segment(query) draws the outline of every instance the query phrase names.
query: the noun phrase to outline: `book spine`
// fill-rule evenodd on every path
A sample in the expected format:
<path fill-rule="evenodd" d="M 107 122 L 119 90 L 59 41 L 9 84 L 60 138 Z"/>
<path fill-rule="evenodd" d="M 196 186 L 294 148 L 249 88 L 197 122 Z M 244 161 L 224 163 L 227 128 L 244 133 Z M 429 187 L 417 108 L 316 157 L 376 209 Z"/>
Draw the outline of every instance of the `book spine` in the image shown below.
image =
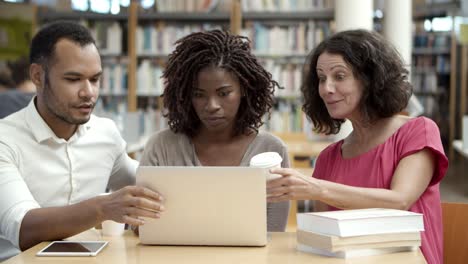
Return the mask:
<path fill-rule="evenodd" d="M 392 247 L 373 249 L 362 249 L 348 250 L 333 252 L 326 250 L 321 249 L 298 243 L 297 246 L 297 250 L 303 252 L 332 257 L 343 258 L 351 258 L 369 256 L 394 253 L 400 252 L 413 251 L 417 250 L 418 247 L 409 246 L 397 247 Z"/>

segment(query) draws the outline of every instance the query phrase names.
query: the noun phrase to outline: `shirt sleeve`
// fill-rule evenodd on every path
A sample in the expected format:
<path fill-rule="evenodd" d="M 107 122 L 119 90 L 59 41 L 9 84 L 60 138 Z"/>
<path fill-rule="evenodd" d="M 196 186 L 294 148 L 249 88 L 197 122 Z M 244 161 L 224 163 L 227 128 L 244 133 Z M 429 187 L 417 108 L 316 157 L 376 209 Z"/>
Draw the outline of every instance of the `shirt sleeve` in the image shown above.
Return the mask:
<path fill-rule="evenodd" d="M 1 142 L 0 143 L 0 238 L 4 238 L 17 248 L 19 249 L 19 233 L 23 219 L 27 212 L 32 209 L 41 207 L 33 197 L 28 187 L 20 173 L 16 165 L 14 152 L 10 147 Z"/>
<path fill-rule="evenodd" d="M 126 143 L 118 131 L 114 123 L 114 132 L 115 142 L 119 142 L 116 145 L 116 153 L 118 153 L 114 162 L 114 165 L 109 180 L 108 187 L 112 190 L 117 190 L 123 187 L 130 185 L 135 185 L 136 181 L 136 172 L 138 165 L 137 161 L 129 157 L 126 151 Z"/>
<path fill-rule="evenodd" d="M 420 120 L 415 121 L 413 126 L 404 131 L 405 134 L 400 142 L 398 147 L 399 151 L 399 161 L 405 157 L 425 149 L 429 150 L 433 153 L 435 160 L 435 170 L 430 185 L 438 184 L 445 175 L 448 168 L 448 159 L 445 155 L 438 127 L 433 121 L 427 118 L 421 117 Z"/>

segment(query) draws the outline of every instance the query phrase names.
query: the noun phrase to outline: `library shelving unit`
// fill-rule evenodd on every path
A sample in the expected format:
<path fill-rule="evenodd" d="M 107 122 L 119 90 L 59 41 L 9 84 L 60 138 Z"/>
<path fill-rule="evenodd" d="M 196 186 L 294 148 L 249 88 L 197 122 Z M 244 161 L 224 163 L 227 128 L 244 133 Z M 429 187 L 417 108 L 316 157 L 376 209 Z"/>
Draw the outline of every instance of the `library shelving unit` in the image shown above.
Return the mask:
<path fill-rule="evenodd" d="M 414 36 L 414 46 L 412 54 L 412 81 L 415 94 L 424 107 L 424 115 L 434 120 L 439 126 L 444 143 L 447 147 L 449 131 L 449 107 L 450 85 L 450 71 L 451 73 L 450 54 L 451 32 L 417 32 Z"/>
<path fill-rule="evenodd" d="M 263 1 L 233 1 L 217 1 L 218 3 L 229 2 L 229 9 L 215 10 L 208 12 L 189 12 L 177 9 L 166 12 L 161 8 L 157 11 L 140 9 L 137 1 L 132 1 L 126 12 L 116 15 L 85 12 L 39 12 L 39 23 L 61 19 L 85 20 L 95 33 L 102 54 L 103 68 L 102 100 L 105 104 L 105 108 L 117 112 L 135 112 L 149 109 L 161 109 L 162 102 L 160 98 L 163 87 L 160 77 L 168 54 L 172 51 L 175 40 L 193 31 L 215 28 L 231 29 L 232 32 L 247 36 L 251 39 L 254 53 L 284 89 L 277 90 L 277 102 L 270 121 L 265 128 L 281 132 L 310 130 L 303 125 L 305 120 L 300 109 L 301 103 L 299 88 L 302 80 L 302 66 L 309 51 L 313 49 L 317 43 L 330 34 L 330 24 L 333 19 L 333 8 L 329 6 L 332 1 L 325 1 L 318 7 L 308 3 L 308 7 L 299 9 L 289 6 L 284 10 L 277 6 L 263 6 Z M 115 43 L 120 43 L 117 48 L 108 48 L 107 44 L 115 47 Z M 115 38 L 115 35 L 120 36 L 120 40 Z M 165 3 L 172 4 L 171 0 Z M 255 6 L 249 6 L 252 2 Z"/>
<path fill-rule="evenodd" d="M 190 13 L 181 11 L 173 12 L 145 12 L 139 8 L 137 1 L 132 1 L 128 13 L 116 15 L 106 15 L 86 13 L 60 13 L 40 15 L 40 21 L 63 19 L 83 19 L 89 21 L 101 21 L 110 23 L 116 20 L 122 28 L 122 52 L 111 51 L 103 54 L 103 61 L 110 61 L 105 65 L 107 75 L 119 73 L 128 77 L 121 78 L 111 78 L 104 76 L 103 92 L 105 101 L 118 103 L 108 103 L 107 107 L 111 107 L 118 112 L 124 109 L 136 113 L 142 108 L 150 109 L 159 108 L 151 113 L 155 115 L 144 115 L 145 123 L 159 123 L 156 128 L 144 129 L 144 131 L 160 129 L 165 121 L 161 117 L 161 99 L 162 85 L 159 79 L 168 54 L 172 51 L 172 44 L 175 40 L 192 31 L 214 27 L 230 28 L 231 32 L 247 36 L 251 41 L 254 53 L 283 88 L 276 94 L 277 102 L 270 121 L 266 122 L 265 128 L 273 132 L 297 132 L 312 131 L 301 110 L 302 102 L 299 90 L 302 79 L 302 66 L 308 54 L 320 41 L 331 33 L 330 25 L 334 14 L 333 9 L 327 5 L 319 8 L 303 8 L 299 11 L 289 7 L 285 10 L 277 8 L 269 11 L 260 5 L 250 10 L 247 5 L 254 2 L 259 3 L 264 1 L 246 1 L 232 0 L 230 9 L 219 12 Z M 126 140 L 130 143 L 127 151 L 132 152 L 140 150 L 144 145 L 147 138 L 145 134 L 133 140 Z M 130 118 L 122 128 L 135 127 L 136 122 Z M 300 160 L 307 167 L 311 166 L 310 157 Z M 122 84 L 115 89 L 116 79 Z M 159 41 L 154 43 L 156 34 Z M 125 120 L 133 116 L 127 114 Z M 274 43 L 279 46 L 271 46 L 270 43 Z M 156 107 L 150 106 L 156 103 Z M 297 162 L 293 166 L 299 166 Z M 293 157 L 292 162 L 297 160 Z"/>
<path fill-rule="evenodd" d="M 284 89 L 275 90 L 276 102 L 270 118 L 264 127 L 271 132 L 281 133 L 294 132 L 310 134 L 312 130 L 311 126 L 301 111 L 302 103 L 300 88 L 302 82 L 303 68 L 304 63 L 310 51 L 320 42 L 332 33 L 332 21 L 334 16 L 333 1 L 308 1 L 305 6 L 296 6 L 292 1 L 287 5 L 280 6 L 286 3 L 263 1 L 242 1 L 242 28 L 240 34 L 249 37 L 252 43 L 253 52 L 273 77 Z"/>
<path fill-rule="evenodd" d="M 195 30 L 217 27 L 230 28 L 232 32 L 248 36 L 251 40 L 254 53 L 283 88 L 276 93 L 277 100 L 270 120 L 266 124 L 265 128 L 274 132 L 312 131 L 301 111 L 302 101 L 299 90 L 302 79 L 302 66 L 308 54 L 319 41 L 333 32 L 333 1 L 310 1 L 311 4 L 321 2 L 321 6 L 310 6 L 306 8 L 289 6 L 274 6 L 283 2 L 269 1 L 247 1 L 231 0 L 227 9 L 201 12 L 189 12 L 178 9 L 169 12 L 162 9 L 144 10 L 138 6 L 138 1 L 131 1 L 129 8 L 123 13 L 115 15 L 86 12 L 38 12 L 39 23 L 61 19 L 69 19 L 89 21 L 90 27 L 95 29 L 98 41 L 106 29 L 120 27 L 121 41 L 106 41 L 112 43 L 120 42 L 120 50 L 101 48 L 105 73 L 102 92 L 102 101 L 106 103 L 106 108 L 116 112 L 145 112 L 149 109 L 154 111 L 159 123 L 156 129 L 162 124 L 160 111 L 162 104 L 160 97 L 162 90 L 162 82 L 159 77 L 169 54 L 174 40 Z M 440 128 L 444 143 L 450 150 L 454 137 L 456 108 L 455 95 L 458 91 L 453 87 L 454 59 L 452 33 L 416 31 L 414 41 L 412 75 L 416 95 L 426 106 L 426 115 L 435 120 Z M 434 4 L 415 7 L 413 14 L 415 22 L 448 15 L 460 6 L 451 2 L 447 4 Z M 158 43 L 154 43 L 155 35 L 160 39 Z M 157 1 L 168 4 L 174 1 Z M 226 1 L 219 0 L 214 2 L 222 3 Z M 154 115 L 147 120 L 154 120 Z"/>
<path fill-rule="evenodd" d="M 448 151 L 449 158 L 452 159 L 453 155 L 453 149 L 452 142 L 454 138 L 456 130 L 456 121 L 457 90 L 456 86 L 457 76 L 457 47 L 454 29 L 447 31 L 441 31 L 425 30 L 424 25 L 425 22 L 432 22 L 436 19 L 446 17 L 453 17 L 460 8 L 459 1 L 449 0 L 451 1 L 433 1 L 429 4 L 419 5 L 415 6 L 413 10 L 414 26 L 413 44 L 414 46 L 412 56 L 412 81 L 415 94 L 424 106 L 425 110 L 424 115 L 429 117 L 435 121 L 439 127 L 443 144 Z"/>
<path fill-rule="evenodd" d="M 468 114 L 467 106 L 468 88 L 468 43 L 458 43 L 454 40 L 453 46 L 453 50 L 457 51 L 458 55 L 454 54 L 454 56 L 460 57 L 459 65 L 455 65 L 456 70 L 453 74 L 455 75 L 453 79 L 459 80 L 459 86 L 456 85 L 455 80 L 453 86 L 453 90 L 457 92 L 457 97 L 453 99 L 453 105 L 451 105 L 453 111 L 451 125 L 453 127 L 453 131 L 451 134 L 451 142 L 450 146 L 460 154 L 466 159 L 468 159 L 468 148 L 463 143 L 466 133 L 463 129 L 463 117 Z M 460 91 L 456 91 L 458 86 Z M 458 109 L 455 107 L 458 106 Z"/>

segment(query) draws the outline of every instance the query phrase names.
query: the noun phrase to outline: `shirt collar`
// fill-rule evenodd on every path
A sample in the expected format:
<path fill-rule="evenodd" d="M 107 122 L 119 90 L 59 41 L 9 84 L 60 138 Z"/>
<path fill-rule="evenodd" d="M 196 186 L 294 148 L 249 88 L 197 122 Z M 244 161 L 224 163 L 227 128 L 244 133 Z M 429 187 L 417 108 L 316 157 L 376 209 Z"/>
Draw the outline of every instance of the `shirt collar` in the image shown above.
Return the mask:
<path fill-rule="evenodd" d="M 35 105 L 36 96 L 33 98 L 25 109 L 26 112 L 25 117 L 27 123 L 33 135 L 38 143 L 42 142 L 49 139 L 53 139 L 58 142 L 62 142 L 66 140 L 58 138 L 52 130 L 38 112 Z M 68 140 L 70 141 L 75 138 L 80 137 L 84 135 L 86 131 L 90 129 L 90 123 L 89 121 L 83 125 L 79 125 L 77 130 L 72 137 Z"/>

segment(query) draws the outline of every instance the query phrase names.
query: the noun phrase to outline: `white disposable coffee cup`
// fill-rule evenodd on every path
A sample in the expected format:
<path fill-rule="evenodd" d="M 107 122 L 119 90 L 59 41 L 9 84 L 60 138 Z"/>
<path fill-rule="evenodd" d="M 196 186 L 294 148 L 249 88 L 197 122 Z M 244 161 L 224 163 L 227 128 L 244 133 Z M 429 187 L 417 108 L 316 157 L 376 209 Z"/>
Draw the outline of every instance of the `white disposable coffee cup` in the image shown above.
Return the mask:
<path fill-rule="evenodd" d="M 120 223 L 110 220 L 106 220 L 101 223 L 102 229 L 102 235 L 105 236 L 119 236 L 123 234 L 125 230 L 125 225 L 124 223 Z"/>
<path fill-rule="evenodd" d="M 106 220 L 101 223 L 101 231 L 103 236 L 119 236 L 123 234 L 125 230 L 125 223 L 119 223 L 112 220 Z M 99 196 L 109 195 L 109 193 L 103 193 Z"/>
<path fill-rule="evenodd" d="M 274 168 L 281 168 L 282 157 L 276 152 L 266 152 L 258 154 L 251 158 L 250 163 L 250 167 L 262 168 L 269 169 L 267 170 Z M 280 175 L 276 174 L 272 174 L 267 171 L 266 178 L 268 180 L 276 179 L 277 178 L 281 177 Z"/>

